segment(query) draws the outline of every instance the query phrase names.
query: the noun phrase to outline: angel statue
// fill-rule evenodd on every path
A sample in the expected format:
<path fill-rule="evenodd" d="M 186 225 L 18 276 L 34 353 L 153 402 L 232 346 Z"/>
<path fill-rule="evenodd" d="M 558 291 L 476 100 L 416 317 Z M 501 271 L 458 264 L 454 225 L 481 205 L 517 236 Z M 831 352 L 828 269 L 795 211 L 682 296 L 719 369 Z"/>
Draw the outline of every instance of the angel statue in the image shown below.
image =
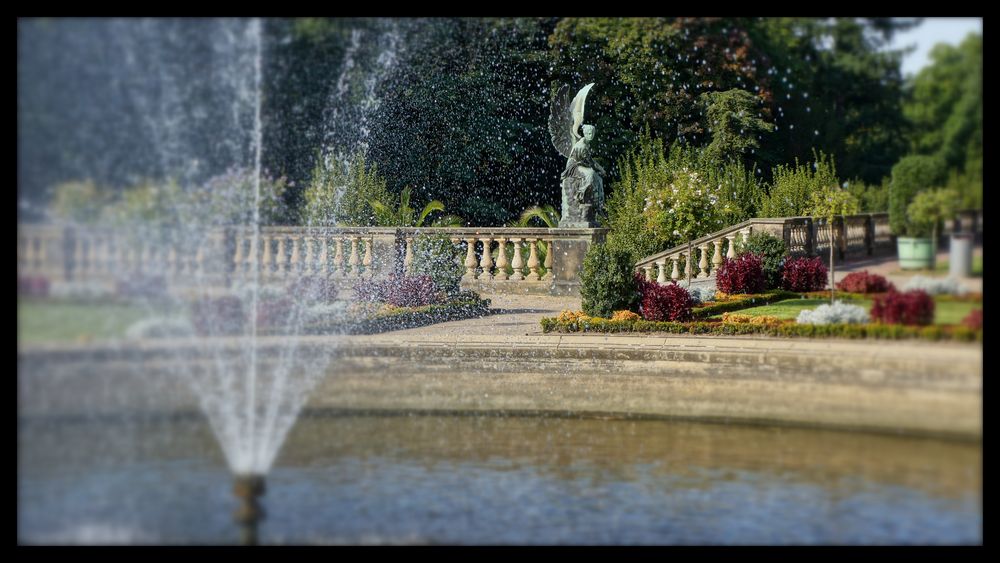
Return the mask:
<path fill-rule="evenodd" d="M 597 227 L 596 214 L 604 204 L 603 176 L 607 172 L 593 159 L 589 143 L 594 139 L 595 129 L 594 125 L 583 125 L 585 100 L 594 83 L 590 83 L 582 88 L 569 103 L 569 86 L 562 86 L 553 100 L 549 123 L 549 128 L 553 144 L 557 151 L 567 159 L 566 167 L 561 176 L 562 196 L 562 213 L 558 227 L 571 228 Z"/>

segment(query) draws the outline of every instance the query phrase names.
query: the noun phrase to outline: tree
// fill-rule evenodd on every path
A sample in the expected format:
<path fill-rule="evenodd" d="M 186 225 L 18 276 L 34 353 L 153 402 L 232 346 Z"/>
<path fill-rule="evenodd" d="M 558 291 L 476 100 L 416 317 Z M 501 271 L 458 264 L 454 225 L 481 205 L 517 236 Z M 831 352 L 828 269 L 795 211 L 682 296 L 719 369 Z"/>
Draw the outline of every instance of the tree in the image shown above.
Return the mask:
<path fill-rule="evenodd" d="M 774 131 L 774 125 L 758 117 L 762 101 L 743 89 L 732 89 L 724 92 L 708 92 L 701 94 L 701 100 L 705 106 L 711 135 L 711 141 L 704 151 L 704 157 L 720 163 L 735 161 L 745 163 L 747 158 L 760 147 L 761 135 Z"/>
<path fill-rule="evenodd" d="M 812 191 L 809 210 L 809 215 L 824 218 L 830 230 L 830 271 L 831 305 L 834 301 L 835 289 L 835 268 L 834 249 L 836 245 L 833 220 L 837 216 L 845 216 L 854 214 L 858 212 L 859 206 L 857 199 L 847 191 L 839 188 L 836 184 L 826 186 L 823 190 Z"/>

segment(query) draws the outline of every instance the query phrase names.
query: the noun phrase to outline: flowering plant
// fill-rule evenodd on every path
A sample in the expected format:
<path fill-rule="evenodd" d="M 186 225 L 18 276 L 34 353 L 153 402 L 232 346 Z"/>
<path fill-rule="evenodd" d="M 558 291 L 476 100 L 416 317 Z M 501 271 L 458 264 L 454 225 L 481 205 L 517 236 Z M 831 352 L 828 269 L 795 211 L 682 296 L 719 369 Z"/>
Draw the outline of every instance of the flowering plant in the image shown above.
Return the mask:
<path fill-rule="evenodd" d="M 696 171 L 683 166 L 673 176 L 672 180 L 664 187 L 648 189 L 643 212 L 647 228 L 652 229 L 666 237 L 668 248 L 724 227 L 724 219 L 731 210 L 731 204 L 720 201 L 722 185 L 712 185 Z"/>

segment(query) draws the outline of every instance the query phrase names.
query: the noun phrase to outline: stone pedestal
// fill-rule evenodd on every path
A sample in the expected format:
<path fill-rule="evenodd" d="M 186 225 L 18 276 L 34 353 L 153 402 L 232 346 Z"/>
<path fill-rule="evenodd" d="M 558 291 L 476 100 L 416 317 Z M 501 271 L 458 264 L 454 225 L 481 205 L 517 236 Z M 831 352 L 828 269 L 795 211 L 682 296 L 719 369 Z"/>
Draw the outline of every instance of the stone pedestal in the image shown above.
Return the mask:
<path fill-rule="evenodd" d="M 554 240 L 553 283 L 549 293 L 553 295 L 579 295 L 580 281 L 585 255 L 592 244 L 604 242 L 608 229 L 594 228 L 583 228 L 567 229 L 559 228 L 560 237 Z"/>

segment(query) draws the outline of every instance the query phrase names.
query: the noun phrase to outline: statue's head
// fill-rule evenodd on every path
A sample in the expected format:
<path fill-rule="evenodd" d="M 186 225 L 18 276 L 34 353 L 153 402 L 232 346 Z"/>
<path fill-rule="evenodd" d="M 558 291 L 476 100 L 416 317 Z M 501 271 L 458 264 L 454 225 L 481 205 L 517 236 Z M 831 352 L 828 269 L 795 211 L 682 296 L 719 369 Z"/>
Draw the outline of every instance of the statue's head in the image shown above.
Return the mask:
<path fill-rule="evenodd" d="M 586 124 L 582 126 L 583 135 L 586 140 L 589 141 L 593 140 L 595 133 L 595 127 L 592 125 L 588 125 Z"/>

